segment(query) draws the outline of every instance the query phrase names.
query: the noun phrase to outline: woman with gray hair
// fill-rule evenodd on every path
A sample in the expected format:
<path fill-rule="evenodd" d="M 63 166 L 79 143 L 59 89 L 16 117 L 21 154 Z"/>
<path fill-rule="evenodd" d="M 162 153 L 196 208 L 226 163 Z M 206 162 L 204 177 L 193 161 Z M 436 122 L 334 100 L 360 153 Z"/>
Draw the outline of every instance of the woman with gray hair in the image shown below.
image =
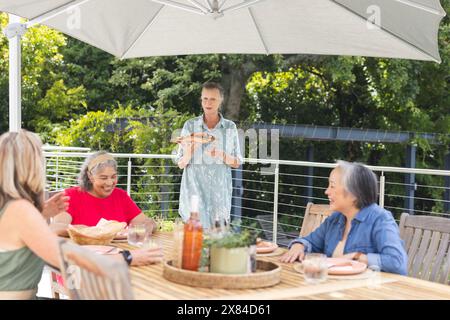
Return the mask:
<path fill-rule="evenodd" d="M 200 219 L 203 228 L 208 229 L 212 226 L 213 219 L 229 220 L 232 203 L 233 186 L 231 168 L 238 168 L 243 162 L 240 148 L 238 131 L 236 125 L 233 121 L 224 118 L 219 111 L 224 99 L 224 90 L 220 84 L 213 82 L 207 82 L 202 85 L 201 100 L 203 114 L 199 116 L 186 121 L 180 135 L 184 137 L 194 134 L 205 134 L 214 138 L 213 142 L 207 143 L 196 142 L 192 140 L 180 143 L 175 161 L 180 169 L 183 169 L 179 199 L 179 213 L 183 220 L 186 221 L 190 218 L 192 196 L 198 196 Z"/>
<path fill-rule="evenodd" d="M 130 223 L 146 223 L 151 230 L 155 231 L 156 223 L 151 219 L 145 216 L 141 210 L 124 190 L 116 187 L 118 179 L 117 172 L 117 164 L 115 160 L 111 155 L 104 151 L 100 151 L 93 154 L 87 158 L 82 166 L 79 178 L 79 186 L 73 187 L 65 190 L 65 194 L 70 197 L 69 204 L 67 211 L 59 214 L 55 217 L 51 228 L 57 233 L 61 235 L 65 235 L 68 224 L 79 224 L 89 226 L 95 226 L 102 218 L 108 220 Z"/>
<path fill-rule="evenodd" d="M 307 236 L 293 240 L 289 246 L 290 250 L 280 258 L 282 262 L 291 263 L 297 260 L 303 260 L 305 253 L 315 252 L 324 253 L 329 257 L 339 257 L 362 262 L 371 267 L 375 267 L 382 271 L 407 275 L 407 256 L 399 233 L 399 229 L 390 212 L 377 205 L 377 179 L 375 174 L 368 168 L 362 164 L 343 161 L 338 161 L 336 167 L 330 174 L 328 187 L 325 192 L 329 199 L 330 207 L 334 212 L 317 229 Z"/>

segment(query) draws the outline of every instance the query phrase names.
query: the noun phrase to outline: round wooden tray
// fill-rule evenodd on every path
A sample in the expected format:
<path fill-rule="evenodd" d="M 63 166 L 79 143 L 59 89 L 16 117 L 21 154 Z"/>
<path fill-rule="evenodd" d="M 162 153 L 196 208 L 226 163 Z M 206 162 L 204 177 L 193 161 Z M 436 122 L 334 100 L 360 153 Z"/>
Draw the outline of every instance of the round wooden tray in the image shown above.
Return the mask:
<path fill-rule="evenodd" d="M 164 264 L 163 273 L 163 277 L 168 280 L 180 284 L 196 287 L 230 289 L 249 289 L 267 287 L 277 285 L 281 280 L 281 267 L 273 262 L 257 260 L 257 270 L 255 273 L 245 274 L 223 274 L 191 271 L 172 267 L 172 261 L 168 261 Z"/>

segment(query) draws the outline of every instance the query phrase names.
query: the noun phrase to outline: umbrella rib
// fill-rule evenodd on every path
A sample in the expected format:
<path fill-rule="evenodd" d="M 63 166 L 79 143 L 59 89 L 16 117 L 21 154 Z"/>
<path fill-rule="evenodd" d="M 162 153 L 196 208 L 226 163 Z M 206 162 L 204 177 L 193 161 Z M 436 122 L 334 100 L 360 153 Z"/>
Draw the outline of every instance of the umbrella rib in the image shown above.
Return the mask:
<path fill-rule="evenodd" d="M 393 0 L 395 1 L 417 9 L 422 9 L 420 10 L 426 11 L 430 13 L 444 17 L 446 15 L 445 12 L 446 11 L 440 11 L 430 7 L 419 4 L 409 0 Z"/>
<path fill-rule="evenodd" d="M 126 55 L 134 48 L 137 43 L 144 35 L 147 31 L 155 22 L 157 18 L 161 12 L 164 7 L 164 5 L 162 5 L 149 22 L 145 28 L 133 42 L 129 47 L 123 54 L 120 58 L 121 60 L 125 59 Z"/>
<path fill-rule="evenodd" d="M 264 49 L 267 55 L 269 54 L 269 51 L 262 35 L 260 31 L 260 29 L 258 25 L 251 9 L 252 8 L 249 8 L 247 9 L 251 17 L 253 23 L 255 27 L 261 41 L 264 47 Z"/>
<path fill-rule="evenodd" d="M 380 25 L 374 24 L 381 30 L 397 39 L 418 51 L 424 54 L 429 57 L 434 61 L 440 64 L 441 60 L 440 57 L 436 58 L 429 53 L 418 47 L 412 43 L 404 39 L 403 39 L 399 36 L 385 28 Z M 349 12 L 355 15 L 363 20 L 367 22 L 367 20 L 365 17 L 354 11 L 342 4 L 334 0 L 329 1 Z"/>
<path fill-rule="evenodd" d="M 205 0 L 205 4 L 206 3 L 208 7 L 211 12 L 213 11 L 213 8 L 211 2 L 209 0 Z"/>
<path fill-rule="evenodd" d="M 27 28 L 33 27 L 34 25 L 41 24 L 61 14 L 67 10 L 70 9 L 78 7 L 82 5 L 87 2 L 91 1 L 93 0 L 74 0 L 67 3 L 56 8 L 50 10 L 38 16 L 33 18 L 29 21 L 26 24 Z"/>
<path fill-rule="evenodd" d="M 190 3 L 196 7 L 200 10 L 205 14 L 209 13 L 208 12 L 208 9 L 201 4 L 199 3 L 195 0 L 186 0 Z"/>
<path fill-rule="evenodd" d="M 189 6 L 175 1 L 169 0 L 150 0 L 150 1 L 168 6 L 178 9 L 184 10 L 189 12 L 203 15 L 205 14 L 199 9 L 195 7 Z"/>
<path fill-rule="evenodd" d="M 221 11 L 221 10 L 227 1 L 228 0 L 223 0 L 221 4 L 219 6 L 219 11 Z"/>
<path fill-rule="evenodd" d="M 251 6 L 259 2 L 265 1 L 267 0 L 245 0 L 244 2 L 228 7 L 222 11 L 224 13 L 230 11 L 230 12 L 243 8 Z"/>

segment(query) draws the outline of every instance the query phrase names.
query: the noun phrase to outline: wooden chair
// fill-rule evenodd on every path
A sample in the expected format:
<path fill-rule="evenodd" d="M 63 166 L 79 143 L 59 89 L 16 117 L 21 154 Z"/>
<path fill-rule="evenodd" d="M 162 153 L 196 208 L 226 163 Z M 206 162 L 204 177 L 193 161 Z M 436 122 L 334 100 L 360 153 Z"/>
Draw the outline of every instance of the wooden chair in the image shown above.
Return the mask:
<path fill-rule="evenodd" d="M 47 270 L 48 269 L 50 273 L 50 277 L 51 285 L 50 283 L 51 292 L 53 299 L 61 299 L 62 296 L 67 296 L 67 293 L 65 289 L 60 283 L 57 278 L 60 277 L 60 272 L 57 270 L 49 266 L 47 266 Z M 46 190 L 44 193 L 44 199 L 47 200 L 56 194 L 60 192 L 61 191 L 52 191 Z M 51 218 L 48 218 L 47 221 L 48 224 L 51 224 L 52 221 Z"/>
<path fill-rule="evenodd" d="M 52 298 L 57 300 L 62 299 L 67 299 L 68 294 L 65 288 L 61 283 L 62 276 L 60 271 L 48 265 L 47 264 L 45 268 L 46 268 L 50 274 L 50 286 L 52 297 Z"/>
<path fill-rule="evenodd" d="M 300 237 L 305 237 L 316 229 L 328 216 L 332 214 L 333 211 L 330 209 L 329 205 L 321 204 L 315 204 L 310 201 L 307 205 L 300 232 Z"/>
<path fill-rule="evenodd" d="M 110 257 L 102 256 L 94 253 L 87 249 L 64 240 L 60 240 L 61 259 L 62 273 L 66 290 L 70 298 L 74 300 L 128 300 L 133 299 L 133 295 L 128 271 L 128 267 L 124 260 L 117 260 Z"/>
<path fill-rule="evenodd" d="M 405 248 L 408 255 L 408 275 L 414 277 L 435 282 L 450 284 L 449 280 L 450 272 L 450 254 L 449 250 L 450 238 L 450 219 L 442 217 L 409 215 L 408 213 L 402 213 L 399 226 L 400 230 L 400 235 L 405 243 Z"/>

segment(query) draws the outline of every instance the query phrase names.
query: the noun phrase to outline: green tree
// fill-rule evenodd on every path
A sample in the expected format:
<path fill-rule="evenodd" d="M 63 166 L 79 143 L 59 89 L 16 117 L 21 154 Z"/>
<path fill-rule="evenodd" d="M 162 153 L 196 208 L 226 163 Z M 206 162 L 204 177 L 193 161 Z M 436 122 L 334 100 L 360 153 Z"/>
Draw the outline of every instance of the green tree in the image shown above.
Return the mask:
<path fill-rule="evenodd" d="M 113 108 L 120 102 L 125 105 L 132 103 L 129 99 L 118 99 L 124 93 L 116 91 L 117 87 L 111 85 L 110 80 L 112 74 L 114 57 L 108 53 L 73 38 L 67 37 L 67 45 L 61 48 L 61 53 L 63 57 L 63 61 L 60 70 L 61 77 L 69 87 L 77 87 L 82 86 L 86 88 L 86 101 L 87 111 L 101 111 Z"/>
<path fill-rule="evenodd" d="M 146 116 L 145 110 L 137 109 L 127 106 L 118 105 L 113 111 L 92 111 L 78 117 L 80 118 L 70 120 L 67 128 L 59 130 L 56 134 L 55 139 L 57 145 L 65 146 L 86 147 L 96 150 L 104 150 L 116 153 L 128 153 L 133 152 L 133 136 L 130 130 L 117 130 L 117 119 Z"/>
<path fill-rule="evenodd" d="M 74 112 L 78 112 L 84 106 L 84 92 L 82 86 L 76 87 L 66 87 L 60 78 L 59 71 L 64 60 L 59 50 L 67 44 L 65 38 L 61 33 L 44 26 L 30 28 L 22 38 L 22 113 L 23 127 L 34 131 L 51 130 L 51 124 L 62 122 Z M 8 39 L 1 33 L 0 38 L 0 109 L 0 132 L 8 131 L 9 97 L 9 56 Z M 0 17 L 0 27 L 5 27 L 9 21 L 7 15 L 2 13 Z M 49 136 L 43 132 L 43 138 Z"/>

